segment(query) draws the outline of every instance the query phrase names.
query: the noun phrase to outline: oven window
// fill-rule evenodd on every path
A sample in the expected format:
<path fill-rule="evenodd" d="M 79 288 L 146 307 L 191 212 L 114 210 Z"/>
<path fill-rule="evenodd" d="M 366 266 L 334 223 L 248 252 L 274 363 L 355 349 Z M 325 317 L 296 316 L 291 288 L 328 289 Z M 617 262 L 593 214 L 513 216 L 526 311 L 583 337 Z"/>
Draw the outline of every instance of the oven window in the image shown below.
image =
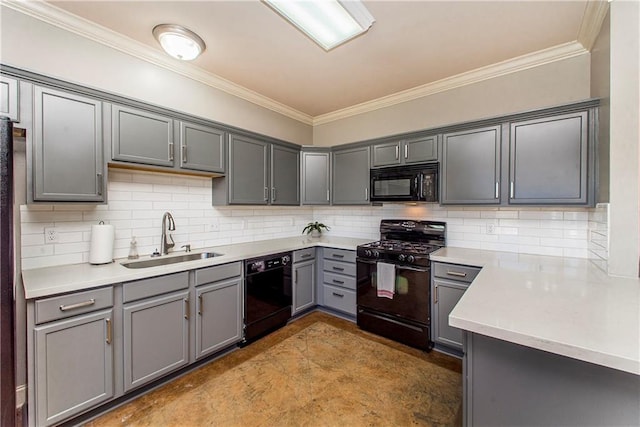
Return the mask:
<path fill-rule="evenodd" d="M 411 178 L 406 178 L 404 179 L 392 179 L 378 180 L 374 181 L 374 196 L 405 196 L 411 194 Z"/>

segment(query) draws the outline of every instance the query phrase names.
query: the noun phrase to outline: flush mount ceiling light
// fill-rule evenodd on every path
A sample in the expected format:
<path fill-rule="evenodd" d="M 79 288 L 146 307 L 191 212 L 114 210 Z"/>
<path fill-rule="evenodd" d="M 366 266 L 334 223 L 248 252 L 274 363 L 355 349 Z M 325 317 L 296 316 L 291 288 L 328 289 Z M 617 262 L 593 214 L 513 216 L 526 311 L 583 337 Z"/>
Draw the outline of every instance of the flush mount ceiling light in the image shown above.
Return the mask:
<path fill-rule="evenodd" d="M 349 0 L 345 1 L 335 0 L 264 0 L 265 3 L 303 32 L 323 48 L 328 51 L 367 31 L 375 21 L 373 17 L 359 0 Z"/>
<path fill-rule="evenodd" d="M 179 25 L 173 24 L 160 24 L 153 28 L 153 34 L 160 44 L 166 53 L 178 59 L 188 61 L 195 59 L 205 50 L 206 46 L 203 40 L 195 33 Z"/>

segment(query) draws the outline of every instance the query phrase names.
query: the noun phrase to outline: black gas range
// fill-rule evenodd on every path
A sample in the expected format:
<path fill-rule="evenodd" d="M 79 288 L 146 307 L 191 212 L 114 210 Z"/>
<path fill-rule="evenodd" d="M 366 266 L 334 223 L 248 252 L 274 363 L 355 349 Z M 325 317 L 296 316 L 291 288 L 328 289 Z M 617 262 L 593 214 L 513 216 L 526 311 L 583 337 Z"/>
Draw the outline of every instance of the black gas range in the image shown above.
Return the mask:
<path fill-rule="evenodd" d="M 432 343 L 430 337 L 431 314 L 430 310 L 430 253 L 446 245 L 446 222 L 411 220 L 385 220 L 380 225 L 381 240 L 357 246 L 357 322 L 360 328 L 421 349 L 430 350 Z"/>

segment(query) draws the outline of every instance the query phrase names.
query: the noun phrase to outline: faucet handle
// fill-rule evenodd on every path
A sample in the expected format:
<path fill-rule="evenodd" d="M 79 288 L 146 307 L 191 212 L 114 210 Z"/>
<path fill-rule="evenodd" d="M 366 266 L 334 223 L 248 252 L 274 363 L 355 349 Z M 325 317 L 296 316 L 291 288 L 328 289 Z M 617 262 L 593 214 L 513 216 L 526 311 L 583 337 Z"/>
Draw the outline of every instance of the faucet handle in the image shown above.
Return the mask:
<path fill-rule="evenodd" d="M 185 251 L 186 252 L 191 252 L 191 244 L 187 244 L 180 247 L 182 248 L 186 248 Z"/>

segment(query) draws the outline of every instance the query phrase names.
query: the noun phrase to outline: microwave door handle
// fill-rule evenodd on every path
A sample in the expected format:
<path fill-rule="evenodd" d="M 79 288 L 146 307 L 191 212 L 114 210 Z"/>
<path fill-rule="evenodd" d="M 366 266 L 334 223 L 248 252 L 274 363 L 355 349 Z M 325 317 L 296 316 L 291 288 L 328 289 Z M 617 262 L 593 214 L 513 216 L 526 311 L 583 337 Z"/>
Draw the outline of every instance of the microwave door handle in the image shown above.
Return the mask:
<path fill-rule="evenodd" d="M 419 183 L 419 200 L 425 200 L 424 187 L 424 177 L 423 173 L 421 173 L 418 175 Z"/>

